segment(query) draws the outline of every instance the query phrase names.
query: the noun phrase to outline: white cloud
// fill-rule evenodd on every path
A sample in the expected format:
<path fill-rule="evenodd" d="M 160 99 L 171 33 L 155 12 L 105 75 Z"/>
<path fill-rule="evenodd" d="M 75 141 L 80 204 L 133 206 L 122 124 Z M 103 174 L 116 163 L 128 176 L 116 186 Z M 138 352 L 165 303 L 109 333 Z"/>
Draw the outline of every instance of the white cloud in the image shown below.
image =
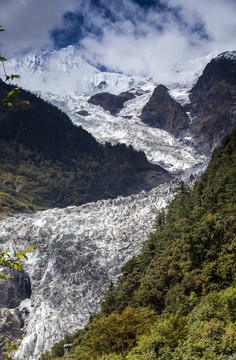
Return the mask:
<path fill-rule="evenodd" d="M 175 62 L 180 63 L 185 67 L 196 57 L 205 55 L 214 50 L 223 51 L 236 49 L 235 37 L 236 31 L 236 0 L 165 0 L 166 4 L 173 7 L 179 7 L 177 14 L 173 11 L 165 12 L 159 12 L 152 10 L 145 10 L 130 0 L 115 1 L 107 0 L 100 1 L 109 9 L 115 20 L 111 21 L 110 17 L 104 15 L 104 9 L 90 6 L 88 0 L 0 0 L 0 24 L 4 26 L 7 31 L 1 34 L 2 44 L 1 48 L 7 56 L 21 50 L 42 48 L 54 46 L 50 37 L 50 32 L 54 29 L 62 26 L 62 18 L 66 11 L 81 11 L 85 16 L 86 23 L 103 30 L 103 36 L 89 32 L 78 46 L 83 46 L 83 54 L 94 65 L 100 64 L 105 66 L 110 70 L 132 74 L 152 76 L 160 80 L 165 77 L 171 76 L 170 68 Z M 191 31 L 202 23 L 202 31 Z M 204 31 L 209 35 L 209 40 L 201 36 Z"/>
<path fill-rule="evenodd" d="M 82 40 L 82 44 L 84 48 L 84 54 L 87 59 L 95 65 L 101 64 L 105 66 L 110 70 L 132 74 L 151 76 L 159 80 L 171 76 L 170 69 L 175 62 L 184 64 L 191 60 L 194 56 L 200 55 L 200 43 L 197 34 L 189 34 L 187 30 L 183 33 L 179 24 L 174 18 L 172 13 L 156 13 L 152 11 L 148 12 L 143 18 L 139 7 L 132 4 L 132 13 L 129 15 L 135 19 L 139 19 L 138 27 L 125 18 L 115 23 L 104 23 L 103 28 L 104 34 L 102 40 L 91 35 Z M 131 2 L 127 0 L 126 5 Z M 159 27 L 163 28 L 161 33 Z M 191 45 L 194 41 L 195 46 Z"/>
<path fill-rule="evenodd" d="M 188 57 L 190 48 L 186 39 L 181 36 L 176 28 L 172 28 L 165 32 L 161 35 L 157 32 L 151 30 L 144 36 L 140 37 L 136 37 L 132 34 L 120 35 L 115 34 L 112 30 L 105 31 L 102 42 L 98 42 L 96 39 L 90 38 L 83 39 L 83 43 L 85 50 L 85 55 L 88 59 L 90 61 L 97 64 L 102 64 L 112 70 L 129 74 L 133 74 L 135 73 L 140 75 L 151 76 L 159 80 L 166 77 L 171 66 L 176 62 L 185 62 Z"/>
<path fill-rule="evenodd" d="M 38 49 L 47 46 L 51 46 L 50 34 L 50 30 L 60 25 L 63 13 L 68 10 L 74 10 L 76 1 L 74 0 L 39 0 L 41 1 L 33 0 L 1 0 L 0 5 L 0 23 L 6 31 L 1 34 L 0 45 L 1 43 L 1 51 L 8 56 L 14 55 L 19 51 L 26 50 L 29 48 Z"/>
<path fill-rule="evenodd" d="M 236 0 L 199 0 L 195 1 L 187 0 L 169 0 L 173 6 L 177 2 L 182 6 L 182 10 L 184 17 L 192 21 L 194 17 L 198 16 L 205 24 L 206 30 L 212 40 L 208 43 L 209 49 L 218 49 L 219 51 L 234 50 L 236 49 L 236 40 L 235 36 L 236 32 Z"/>
<path fill-rule="evenodd" d="M 102 40 L 90 35 L 82 41 L 85 57 L 94 64 L 103 64 L 110 70 L 133 74 L 146 75 L 152 76 L 159 80 L 173 76 L 169 68 L 175 63 L 181 63 L 185 68 L 196 57 L 206 55 L 214 50 L 222 51 L 231 50 L 236 48 L 235 38 L 236 30 L 236 1 L 232 0 L 168 0 L 169 5 L 182 7 L 177 17 L 173 15 L 173 12 L 165 13 L 160 13 L 154 12 L 152 8 L 146 15 L 140 14 L 143 10 L 126 0 L 126 7 L 132 9 L 130 16 L 138 20 L 138 24 L 137 28 L 129 21 L 120 17 L 120 21 L 112 24 L 104 23 L 103 26 L 104 35 Z M 198 32 L 192 30 L 200 24 L 203 29 Z M 157 26 L 163 26 L 163 32 L 158 31 Z M 209 38 L 203 36 L 205 30 Z M 179 23 L 182 17 L 183 23 Z"/>

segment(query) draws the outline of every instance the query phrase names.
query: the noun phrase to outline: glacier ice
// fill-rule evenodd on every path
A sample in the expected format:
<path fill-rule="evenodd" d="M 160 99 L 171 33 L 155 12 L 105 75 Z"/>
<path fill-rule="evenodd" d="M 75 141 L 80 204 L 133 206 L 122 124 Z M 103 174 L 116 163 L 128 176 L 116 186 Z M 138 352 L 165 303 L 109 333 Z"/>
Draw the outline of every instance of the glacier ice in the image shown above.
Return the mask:
<path fill-rule="evenodd" d="M 192 141 L 189 141 L 189 135 L 187 132 L 185 138 L 181 139 L 176 138 L 165 131 L 155 128 L 150 127 L 142 122 L 139 117 L 141 113 L 142 109 L 149 99 L 155 87 L 154 83 L 147 83 L 141 87 L 145 90 L 144 94 L 126 102 L 124 107 L 117 116 L 112 116 L 109 111 L 105 110 L 99 106 L 87 103 L 89 96 L 81 96 L 77 97 L 69 96 L 65 97 L 49 93 L 40 93 L 41 97 L 50 102 L 65 112 L 76 125 L 80 125 L 89 132 L 99 141 L 103 143 L 107 141 L 111 143 L 124 143 L 127 145 L 132 145 L 135 149 L 144 151 L 149 161 L 162 166 L 167 170 L 175 174 L 191 168 L 193 164 L 200 163 L 205 164 L 207 159 L 203 154 L 199 153 Z M 90 115 L 83 117 L 76 113 L 81 110 L 86 110 Z"/>
<path fill-rule="evenodd" d="M 86 324 L 90 315 L 99 310 L 99 300 L 103 288 L 111 279 L 116 280 L 120 273 L 120 267 L 132 256 L 139 252 L 144 240 L 152 229 L 154 219 L 158 210 L 166 206 L 172 195 L 170 185 L 164 184 L 148 192 L 144 192 L 126 197 L 121 196 L 113 200 L 103 200 L 76 207 L 72 207 L 42 211 L 32 215 L 18 215 L 0 222 L 0 248 L 24 248 L 30 245 L 38 244 L 38 251 L 34 254 L 30 254 L 25 269 L 30 276 L 32 292 L 31 299 L 20 305 L 21 308 L 28 307 L 29 315 L 26 321 L 24 340 L 14 359 L 18 360 L 27 359 L 31 360 L 36 359 L 39 354 L 65 335 Z"/>
<path fill-rule="evenodd" d="M 99 300 L 104 286 L 111 280 L 116 280 L 120 274 L 120 268 L 129 258 L 139 253 L 143 243 L 152 229 L 157 212 L 166 207 L 172 197 L 172 191 L 178 179 L 182 178 L 187 181 L 191 174 L 198 175 L 203 169 L 202 163 L 194 162 L 191 168 L 180 174 L 170 183 L 161 185 L 148 192 L 143 191 L 138 194 L 125 197 L 120 196 L 115 199 L 102 200 L 82 205 L 78 207 L 73 206 L 62 209 L 54 209 L 38 212 L 32 215 L 22 214 L 0 221 L 0 249 L 6 248 L 12 251 L 16 248 L 24 249 L 30 245 L 38 245 L 36 253 L 29 254 L 29 259 L 25 265 L 25 271 L 30 275 L 32 295 L 30 300 L 22 302 L 19 307 L 20 311 L 26 308 L 29 314 L 25 319 L 24 339 L 15 356 L 15 360 L 35 360 L 44 351 L 49 348 L 57 341 L 64 337 L 65 333 L 70 333 L 83 326 L 87 323 L 89 316 L 99 310 Z"/>

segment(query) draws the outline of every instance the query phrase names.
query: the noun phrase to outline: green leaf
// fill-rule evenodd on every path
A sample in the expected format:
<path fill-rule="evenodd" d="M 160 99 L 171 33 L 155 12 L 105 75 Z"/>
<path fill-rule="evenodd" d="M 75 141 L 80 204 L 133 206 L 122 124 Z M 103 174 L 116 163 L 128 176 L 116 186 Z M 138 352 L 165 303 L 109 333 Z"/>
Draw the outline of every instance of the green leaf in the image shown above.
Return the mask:
<path fill-rule="evenodd" d="M 12 73 L 11 78 L 12 81 L 14 78 L 18 78 L 17 79 L 21 77 L 18 75 L 13 75 Z"/>
<path fill-rule="evenodd" d="M 23 257 L 27 260 L 28 260 L 28 258 L 26 254 L 22 253 Z"/>

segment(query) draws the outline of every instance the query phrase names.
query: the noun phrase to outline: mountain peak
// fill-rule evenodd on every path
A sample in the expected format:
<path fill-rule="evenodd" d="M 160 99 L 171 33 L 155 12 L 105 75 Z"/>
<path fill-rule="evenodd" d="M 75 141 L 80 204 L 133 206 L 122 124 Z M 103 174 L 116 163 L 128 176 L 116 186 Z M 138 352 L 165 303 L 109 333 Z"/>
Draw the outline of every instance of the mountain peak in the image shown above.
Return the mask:
<path fill-rule="evenodd" d="M 71 45 L 66 48 L 63 48 L 58 51 L 41 50 L 27 54 L 18 58 L 12 59 L 7 62 L 7 73 L 19 74 L 21 78 L 14 81 L 20 86 L 25 89 L 32 91 L 49 92 L 58 95 L 68 95 L 72 96 L 87 95 L 92 95 L 105 90 L 112 93 L 117 94 L 129 90 L 129 88 L 144 79 L 136 76 L 127 76 L 123 74 L 102 72 L 84 60 L 79 50 Z"/>
<path fill-rule="evenodd" d="M 216 56 L 215 60 L 220 60 L 224 58 L 224 59 L 233 60 L 231 61 L 236 61 L 236 50 L 232 51 L 227 51 L 222 53 L 217 56 Z"/>
<path fill-rule="evenodd" d="M 190 128 L 195 138 L 198 138 L 199 146 L 200 146 L 207 151 L 212 150 L 221 143 L 222 138 L 228 134 L 236 124 L 235 108 L 236 96 L 236 51 L 228 51 L 219 55 L 208 63 L 199 79 L 191 91 L 189 97 L 192 104 L 191 115 L 193 121 Z"/>
<path fill-rule="evenodd" d="M 167 131 L 173 135 L 178 136 L 182 131 L 187 129 L 189 124 L 189 119 L 182 106 L 169 95 L 167 86 L 162 85 L 158 85 L 155 89 L 148 103 L 144 107 L 142 111 L 141 117 L 142 121 L 150 126 L 159 128 Z"/>

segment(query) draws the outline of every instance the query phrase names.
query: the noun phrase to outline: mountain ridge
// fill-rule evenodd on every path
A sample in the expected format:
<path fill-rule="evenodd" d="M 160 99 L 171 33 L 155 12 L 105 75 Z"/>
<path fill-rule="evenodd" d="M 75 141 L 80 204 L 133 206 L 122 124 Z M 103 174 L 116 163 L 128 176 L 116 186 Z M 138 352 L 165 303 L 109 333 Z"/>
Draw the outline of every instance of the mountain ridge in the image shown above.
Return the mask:
<path fill-rule="evenodd" d="M 186 71 L 173 71 L 179 78 L 178 83 L 173 76 L 173 84 L 162 84 L 169 87 L 171 96 L 182 103 L 176 107 L 183 105 L 187 113 L 182 110 L 175 111 L 170 97 L 168 105 L 174 112 L 172 121 L 168 114 L 169 110 L 163 108 L 159 115 L 165 123 L 164 129 L 176 136 L 179 132 L 177 122 L 182 122 L 184 130 L 188 128 L 187 122 L 189 122 L 189 134 L 197 144 L 201 150 L 209 154 L 225 135 L 231 131 L 235 123 L 234 111 L 235 91 L 234 71 L 235 63 L 235 51 L 229 51 L 215 56 L 215 53 L 210 54 L 203 59 L 193 62 Z M 107 93 L 106 97 L 113 97 L 113 103 L 120 93 L 128 91 L 134 94 L 146 87 L 152 90 L 160 85 L 152 79 L 142 78 L 135 76 L 127 76 L 123 74 L 102 72 L 87 63 L 81 56 L 79 50 L 70 46 L 59 51 L 39 51 L 8 62 L 9 71 L 15 73 L 19 70 L 23 77 L 18 82 L 31 90 L 43 92 L 45 97 L 48 91 L 55 94 L 64 96 L 68 95 L 75 96 L 93 95 L 103 93 Z M 231 99 L 231 104 L 227 104 L 227 109 L 222 110 L 214 115 L 214 108 L 218 105 L 212 103 L 212 97 L 218 98 L 222 109 L 224 108 L 226 99 L 221 98 L 221 93 L 225 93 L 225 98 Z M 151 122 L 152 113 L 146 113 L 147 105 L 143 110 L 142 116 L 149 125 Z M 182 121 L 174 119 L 176 112 Z M 199 67 L 203 72 L 198 79 Z M 159 128 L 163 128 L 163 124 L 159 124 Z M 227 82 L 223 87 L 222 81 Z M 187 83 L 185 78 L 188 73 Z M 228 128 L 225 132 L 223 127 Z"/>
<path fill-rule="evenodd" d="M 9 59 L 7 63 L 7 72 L 12 73 L 17 73 L 22 77 L 18 80 L 14 80 L 16 84 L 30 91 L 38 91 L 49 92 L 61 95 L 91 95 L 105 90 L 116 93 L 124 91 L 136 84 L 144 79 L 137 76 L 129 76 L 117 73 L 112 73 L 102 72 L 85 61 L 78 50 L 74 46 L 69 46 L 58 51 L 38 51 L 17 58 Z"/>

